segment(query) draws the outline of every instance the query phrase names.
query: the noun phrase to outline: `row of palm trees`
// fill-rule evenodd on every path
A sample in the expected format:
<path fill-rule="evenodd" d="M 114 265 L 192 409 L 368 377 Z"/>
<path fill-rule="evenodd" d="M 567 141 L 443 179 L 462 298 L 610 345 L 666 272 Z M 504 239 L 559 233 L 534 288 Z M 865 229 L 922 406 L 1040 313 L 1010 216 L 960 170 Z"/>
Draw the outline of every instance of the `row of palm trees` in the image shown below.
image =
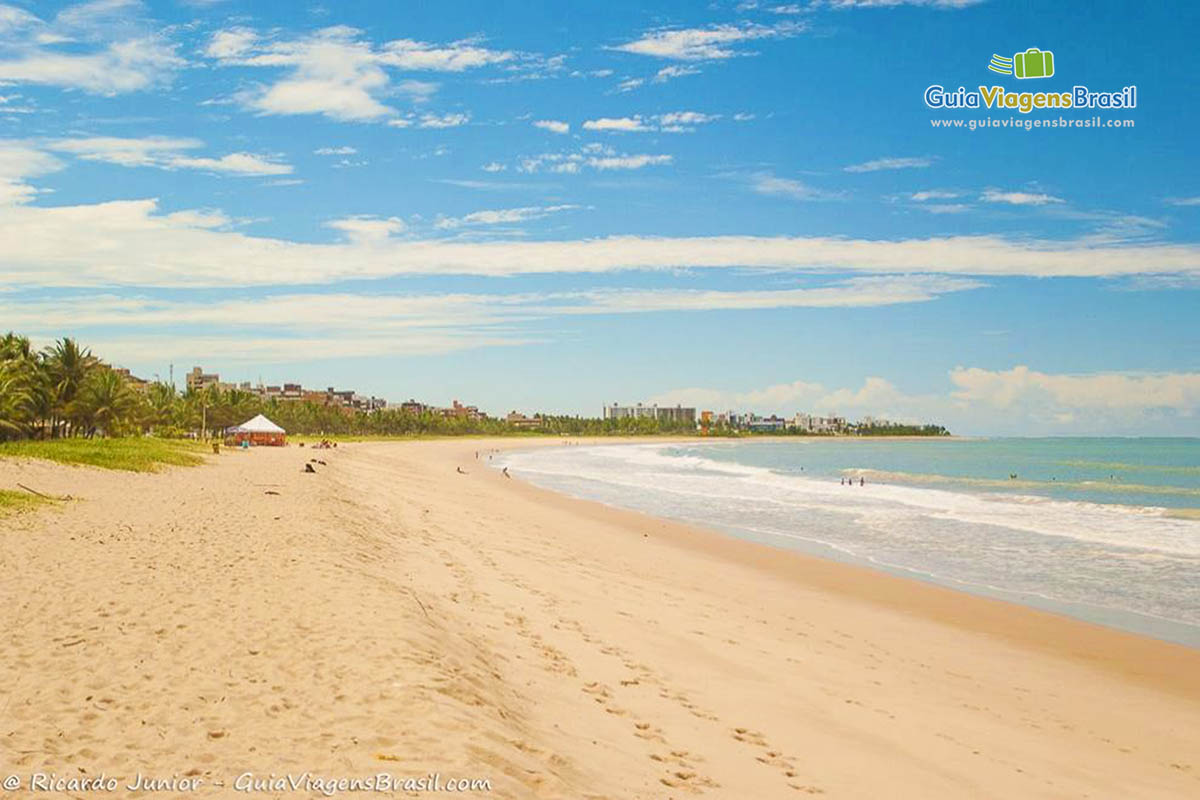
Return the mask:
<path fill-rule="evenodd" d="M 165 437 L 208 436 L 262 413 L 292 433 L 400 436 L 415 435 L 509 434 L 517 431 L 502 419 L 448 417 L 434 411 L 413 414 L 395 408 L 369 413 L 318 403 L 266 399 L 247 391 L 214 387 L 180 393 L 173 385 L 159 382 L 134 386 L 125 374 L 111 368 L 72 338 L 62 338 L 42 350 L 34 350 L 28 338 L 10 332 L 0 339 L 0 439 L 119 436 L 149 433 Z M 536 432 L 575 435 L 624 435 L 689 432 L 692 427 L 639 419 L 606 420 L 565 416 L 540 416 Z"/>
<path fill-rule="evenodd" d="M 110 368 L 71 338 L 63 338 L 41 351 L 34 350 L 28 338 L 11 333 L 0 338 L 0 440 L 33 436 L 56 438 L 76 435 L 119 434 L 135 426 L 139 400 L 124 377 Z"/>

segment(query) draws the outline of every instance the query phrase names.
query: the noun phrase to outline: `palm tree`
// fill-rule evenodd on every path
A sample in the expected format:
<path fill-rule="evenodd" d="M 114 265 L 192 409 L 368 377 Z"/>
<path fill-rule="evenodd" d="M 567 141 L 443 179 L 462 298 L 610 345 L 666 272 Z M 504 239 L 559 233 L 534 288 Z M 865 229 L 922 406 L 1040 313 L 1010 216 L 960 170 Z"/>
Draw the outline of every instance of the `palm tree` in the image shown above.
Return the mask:
<path fill-rule="evenodd" d="M 175 387 L 163 382 L 156 382 L 148 387 L 146 394 L 146 399 L 150 407 L 150 424 L 154 427 L 168 427 L 176 424 L 176 416 L 178 409 L 178 397 Z"/>
<path fill-rule="evenodd" d="M 28 435 L 34 407 L 32 395 L 29 390 L 27 377 L 16 366 L 15 361 L 0 361 L 0 440 Z"/>
<path fill-rule="evenodd" d="M 66 414 L 67 410 L 92 371 L 98 366 L 99 362 L 91 353 L 89 349 L 80 347 L 74 339 L 65 336 L 43 353 L 43 360 L 48 377 L 52 400 L 52 435 L 57 436 L 60 421 Z"/>
<path fill-rule="evenodd" d="M 108 436 L 131 424 L 138 405 L 137 398 L 123 377 L 110 369 L 102 369 L 93 372 L 86 380 L 71 405 L 71 415 L 81 427 L 86 427 L 89 436 L 99 430 Z"/>

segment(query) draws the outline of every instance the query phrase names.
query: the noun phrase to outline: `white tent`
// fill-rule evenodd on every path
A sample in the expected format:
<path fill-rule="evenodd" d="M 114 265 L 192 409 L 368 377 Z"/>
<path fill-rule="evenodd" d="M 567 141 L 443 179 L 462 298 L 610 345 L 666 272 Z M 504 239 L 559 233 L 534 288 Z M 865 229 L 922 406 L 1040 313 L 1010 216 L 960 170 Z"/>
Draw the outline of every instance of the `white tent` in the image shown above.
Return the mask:
<path fill-rule="evenodd" d="M 263 415 L 259 414 L 253 418 L 229 430 L 233 433 L 254 433 L 277 434 L 286 434 L 285 430 L 271 421 Z"/>

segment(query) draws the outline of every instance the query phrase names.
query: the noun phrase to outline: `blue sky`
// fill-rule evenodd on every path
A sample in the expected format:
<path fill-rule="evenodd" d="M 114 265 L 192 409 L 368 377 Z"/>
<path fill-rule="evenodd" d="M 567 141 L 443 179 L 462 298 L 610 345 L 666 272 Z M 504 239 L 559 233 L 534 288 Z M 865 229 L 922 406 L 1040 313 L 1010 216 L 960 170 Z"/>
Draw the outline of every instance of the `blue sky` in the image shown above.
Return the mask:
<path fill-rule="evenodd" d="M 1194 42 L 1200 11 L 1192 3 L 853 2 L 303 4 L 288 2 L 9 2 L 0 9 L 0 320 L 42 342 L 67 333 L 147 378 L 199 364 L 229 379 L 344 386 L 391 399 L 474 402 L 487 409 L 597 414 L 602 402 L 660 401 L 788 414 L 801 410 L 943 421 L 961 433 L 1200 433 L 1200 262 Z M 930 110 L 922 99 L 929 85 L 1028 92 L 1137 90 L 1137 108 L 1019 112 L 1007 109 Z M 988 59 L 1033 47 L 1054 52 L 1055 76 L 1023 80 L 987 71 Z M 1079 120 L 1100 117 L 1102 128 L 934 128 L 932 120 Z"/>

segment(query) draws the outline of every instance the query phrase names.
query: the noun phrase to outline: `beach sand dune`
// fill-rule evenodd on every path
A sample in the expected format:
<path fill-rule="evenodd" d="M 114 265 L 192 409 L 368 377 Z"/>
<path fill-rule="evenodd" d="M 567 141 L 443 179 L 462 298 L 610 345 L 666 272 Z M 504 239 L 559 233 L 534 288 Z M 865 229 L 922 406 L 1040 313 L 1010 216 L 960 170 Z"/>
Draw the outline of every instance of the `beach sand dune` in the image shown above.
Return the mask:
<path fill-rule="evenodd" d="M 297 447 L 225 453 L 204 467 L 138 476 L 25 461 L 0 461 L 0 487 L 27 486 L 79 498 L 60 507 L 0 519 L 0 768 L 9 772 L 202 778 L 201 794 L 231 796 L 238 775 L 357 777 L 379 773 L 491 780 L 489 796 L 521 798 L 778 798 L 820 795 L 836 798 L 1180 798 L 1200 795 L 1200 652 L 1030 610 L 783 552 L 555 495 L 504 477 L 474 459 L 474 451 L 513 442 L 451 441 L 349 444 L 324 453 L 315 475 L 301 472 L 311 453 Z M 318 796 L 312 789 L 265 796 Z"/>

